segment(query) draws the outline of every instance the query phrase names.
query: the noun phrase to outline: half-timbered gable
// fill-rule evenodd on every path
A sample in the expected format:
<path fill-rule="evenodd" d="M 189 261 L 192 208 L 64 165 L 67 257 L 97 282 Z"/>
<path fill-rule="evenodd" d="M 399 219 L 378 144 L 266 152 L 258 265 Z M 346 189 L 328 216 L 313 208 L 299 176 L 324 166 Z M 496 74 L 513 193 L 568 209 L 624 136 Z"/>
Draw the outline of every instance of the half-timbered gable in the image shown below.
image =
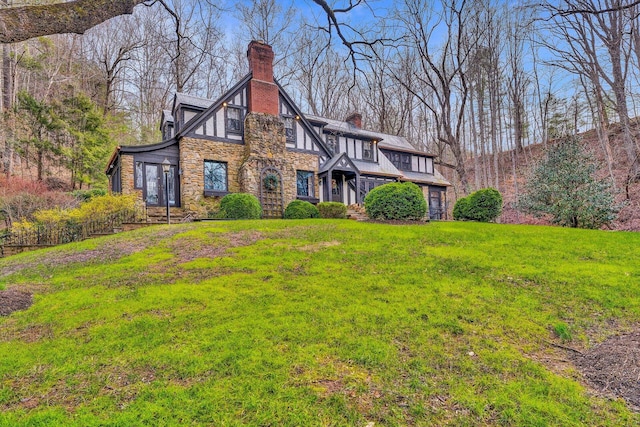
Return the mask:
<path fill-rule="evenodd" d="M 291 151 L 303 152 L 317 155 L 319 165 L 323 164 L 331 158 L 333 154 L 329 150 L 321 136 L 321 126 L 316 123 L 310 122 L 293 101 L 282 87 L 278 83 L 279 91 L 279 106 L 280 116 L 283 121 L 286 139 L 286 148 Z"/>
<path fill-rule="evenodd" d="M 243 144 L 244 127 L 244 120 L 248 111 L 248 97 L 247 84 L 251 78 L 250 73 L 228 91 L 216 100 L 206 102 L 206 108 L 201 111 L 196 117 L 181 130 L 180 134 L 185 137 L 214 140 L 221 140 Z M 200 105 L 205 105 L 202 101 Z"/>
<path fill-rule="evenodd" d="M 147 146 L 118 147 L 110 161 L 107 171 L 113 192 L 135 193 L 149 206 L 180 206 L 197 214 L 208 201 L 235 192 L 249 192 L 259 198 L 266 217 L 280 217 L 289 201 L 299 199 L 312 202 L 335 201 L 347 204 L 362 203 L 367 193 L 377 186 L 393 181 L 412 181 L 423 187 L 433 218 L 440 218 L 446 201 L 445 192 L 449 183 L 435 170 L 432 155 L 415 150 L 405 138 L 362 129 L 362 116 L 355 112 L 342 121 L 304 114 L 273 76 L 273 53 L 270 46 L 254 41 L 249 44 L 247 55 L 251 72 L 214 101 L 178 92 L 174 97 L 172 109 L 163 111 L 160 128 L 164 142 Z M 171 166 L 163 179 L 162 164 Z"/>

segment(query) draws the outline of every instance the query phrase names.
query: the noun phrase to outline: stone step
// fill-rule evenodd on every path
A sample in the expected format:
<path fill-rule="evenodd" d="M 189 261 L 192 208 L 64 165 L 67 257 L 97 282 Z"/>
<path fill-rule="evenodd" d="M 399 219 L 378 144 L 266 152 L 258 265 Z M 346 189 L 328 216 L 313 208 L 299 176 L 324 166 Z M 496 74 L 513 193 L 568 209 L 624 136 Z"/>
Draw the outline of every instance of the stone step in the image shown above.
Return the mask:
<path fill-rule="evenodd" d="M 350 205 L 347 210 L 346 217 L 349 219 L 351 219 L 359 221 L 365 221 L 369 219 L 365 212 L 363 208 L 357 207 L 359 208 L 354 208 Z"/>

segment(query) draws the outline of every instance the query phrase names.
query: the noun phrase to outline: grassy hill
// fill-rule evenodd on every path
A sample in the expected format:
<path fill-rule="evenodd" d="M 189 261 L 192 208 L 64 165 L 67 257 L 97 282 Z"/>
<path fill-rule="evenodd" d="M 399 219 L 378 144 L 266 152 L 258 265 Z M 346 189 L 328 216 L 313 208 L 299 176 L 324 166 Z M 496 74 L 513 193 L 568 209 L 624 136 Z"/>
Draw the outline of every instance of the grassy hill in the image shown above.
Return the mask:
<path fill-rule="evenodd" d="M 181 425 L 329 426 L 480 425 L 635 425 L 640 418 L 628 402 L 589 386 L 577 359 L 611 335 L 635 331 L 640 315 L 640 234 L 525 226 L 448 223 L 402 226 L 339 220 L 241 221 L 159 226 L 0 260 L 0 286 L 34 293 L 34 305 L 0 320 L 0 426 Z"/>

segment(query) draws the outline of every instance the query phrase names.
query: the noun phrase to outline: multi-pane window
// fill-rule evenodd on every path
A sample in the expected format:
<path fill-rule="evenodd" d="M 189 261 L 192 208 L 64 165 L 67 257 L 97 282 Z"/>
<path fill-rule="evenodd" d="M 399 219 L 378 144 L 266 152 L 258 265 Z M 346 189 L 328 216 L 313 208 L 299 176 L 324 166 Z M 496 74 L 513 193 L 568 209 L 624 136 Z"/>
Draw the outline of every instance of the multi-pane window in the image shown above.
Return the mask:
<path fill-rule="evenodd" d="M 229 106 L 226 108 L 227 122 L 227 133 L 235 133 L 237 134 L 242 133 L 242 112 L 241 108 Z"/>
<path fill-rule="evenodd" d="M 211 161 L 208 160 L 204 162 L 204 187 L 205 191 L 218 192 L 225 192 L 228 190 L 227 175 L 227 162 Z"/>
<path fill-rule="evenodd" d="M 336 142 L 337 137 L 334 135 L 327 135 L 327 145 L 329 149 L 332 152 L 328 154 L 333 154 L 337 152 L 337 140 Z"/>
<path fill-rule="evenodd" d="M 310 198 L 314 197 L 314 173 L 310 171 L 297 171 L 297 196 Z"/>
<path fill-rule="evenodd" d="M 373 152 L 373 145 L 371 141 L 363 141 L 363 159 L 366 160 L 372 160 L 374 159 Z"/>
<path fill-rule="evenodd" d="M 143 163 L 139 161 L 138 161 L 136 162 L 135 163 L 135 183 L 134 187 L 137 188 L 143 188 L 143 178 L 144 180 L 143 171 Z"/>
<path fill-rule="evenodd" d="M 411 159 L 411 155 L 409 154 L 405 153 L 401 154 L 401 163 L 400 168 L 401 170 L 410 171 L 412 170 Z"/>
<path fill-rule="evenodd" d="M 295 121 L 293 117 L 285 116 L 283 118 L 285 134 L 287 143 L 288 142 L 295 142 Z"/>
<path fill-rule="evenodd" d="M 411 154 L 406 153 L 390 152 L 384 152 L 390 160 L 394 166 L 400 170 L 411 171 L 412 169 L 412 163 Z"/>

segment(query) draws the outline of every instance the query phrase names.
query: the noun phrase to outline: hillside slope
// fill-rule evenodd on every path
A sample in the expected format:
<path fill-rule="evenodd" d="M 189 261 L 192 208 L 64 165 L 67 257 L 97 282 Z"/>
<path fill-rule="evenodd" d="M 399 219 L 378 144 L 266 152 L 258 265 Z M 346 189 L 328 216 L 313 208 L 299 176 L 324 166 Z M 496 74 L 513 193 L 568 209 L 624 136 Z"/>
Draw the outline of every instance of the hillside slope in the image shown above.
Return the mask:
<path fill-rule="evenodd" d="M 633 337 L 640 317 L 640 234 L 540 227 L 447 222 L 399 226 L 342 220 L 270 221 L 263 220 L 160 226 L 0 259 L 0 287 L 33 295 L 33 306 L 0 319 L 0 426 L 45 425 L 243 425 L 318 426 L 505 425 L 622 426 L 639 424 L 640 388 L 630 351 L 621 351 L 625 358 L 608 358 L 590 350 L 610 336 Z M 580 373 L 581 366 L 604 360 L 634 378 L 606 377 Z M 605 378 L 606 392 L 598 383 Z"/>
<path fill-rule="evenodd" d="M 545 220 L 522 214 L 515 209 L 516 195 L 521 193 L 528 173 L 538 161 L 544 158 L 544 144 L 535 144 L 525 147 L 524 152 L 519 154 L 515 166 L 515 179 L 514 176 L 513 151 L 507 151 L 499 155 L 499 183 L 498 188 L 503 195 L 505 204 L 503 214 L 500 219 L 501 223 L 524 224 L 549 224 Z M 613 170 L 617 192 L 616 200 L 620 202 L 625 201 L 626 205 L 610 228 L 615 230 L 640 231 L 640 181 L 628 183 L 629 165 L 620 137 L 621 128 L 617 125 L 612 125 L 610 129 L 610 143 L 612 151 L 613 163 Z M 594 129 L 580 135 L 584 144 L 593 152 L 597 160 L 601 164 L 600 177 L 609 176 L 605 160 L 605 152 Z M 486 181 L 481 169 L 476 171 L 474 165 L 474 160 L 467 160 L 467 169 L 471 186 L 475 187 L 476 173 L 479 173 L 480 189 L 485 186 Z M 450 181 L 458 183 L 456 176 L 448 169 L 445 174 Z M 487 156 L 486 162 L 491 164 L 493 170 L 493 156 Z M 495 187 L 495 181 L 492 175 L 488 186 Z M 452 209 L 455 198 L 455 194 L 449 207 Z M 481 156 L 478 161 L 481 166 L 484 160 Z M 640 134 L 640 122 L 637 130 Z"/>

